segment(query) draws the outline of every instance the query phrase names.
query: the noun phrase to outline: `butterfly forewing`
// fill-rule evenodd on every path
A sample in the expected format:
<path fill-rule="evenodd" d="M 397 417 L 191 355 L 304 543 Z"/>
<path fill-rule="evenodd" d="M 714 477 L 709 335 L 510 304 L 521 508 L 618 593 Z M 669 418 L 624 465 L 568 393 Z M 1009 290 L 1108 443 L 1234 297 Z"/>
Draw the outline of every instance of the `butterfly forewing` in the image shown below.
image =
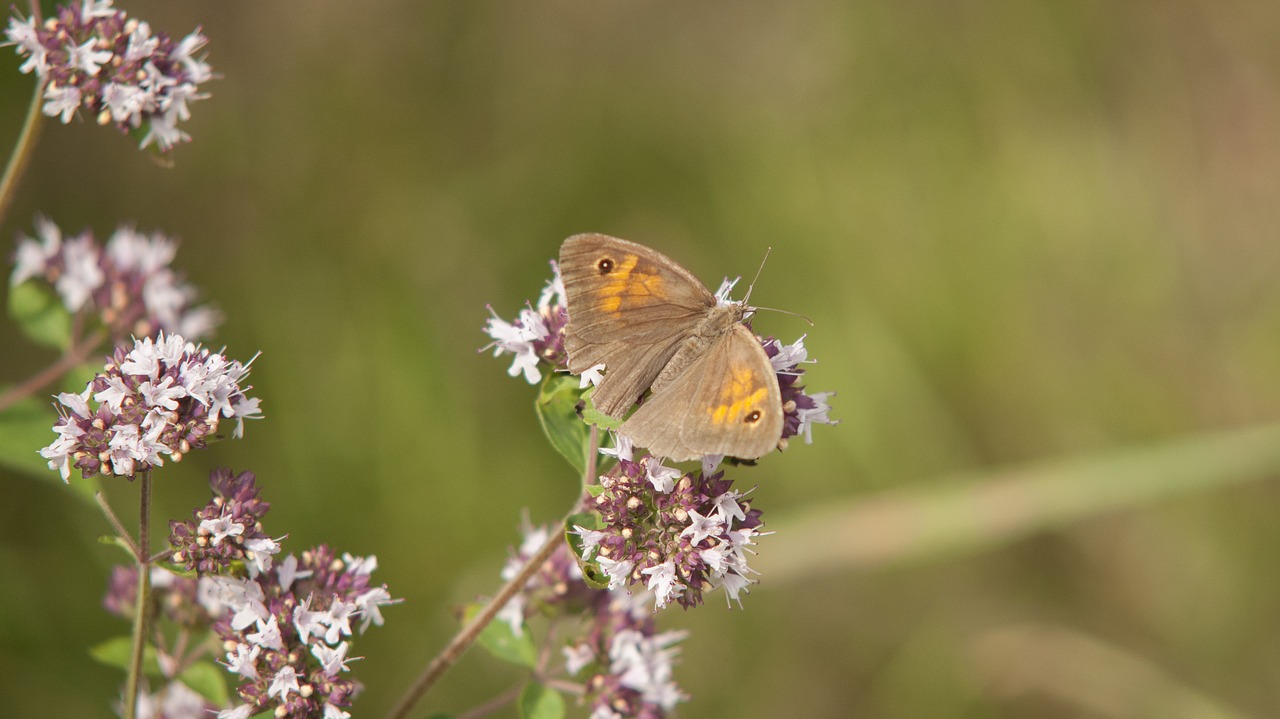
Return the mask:
<path fill-rule="evenodd" d="M 697 458 L 707 454 L 721 454 L 747 459 L 757 458 L 776 448 L 782 432 L 783 418 L 779 387 L 770 361 L 753 333 L 743 325 L 736 325 L 666 387 L 652 395 L 623 425 L 620 431 L 654 454 L 681 461 Z"/>
<path fill-rule="evenodd" d="M 565 343 L 570 371 L 578 374 L 600 363 L 606 366 L 605 376 L 592 395 L 597 409 L 611 416 L 620 417 L 652 383 L 680 344 L 715 304 L 715 298 L 696 278 L 664 255 L 642 245 L 598 234 L 583 234 L 567 238 L 560 249 L 560 269 L 566 290 L 569 319 Z"/>

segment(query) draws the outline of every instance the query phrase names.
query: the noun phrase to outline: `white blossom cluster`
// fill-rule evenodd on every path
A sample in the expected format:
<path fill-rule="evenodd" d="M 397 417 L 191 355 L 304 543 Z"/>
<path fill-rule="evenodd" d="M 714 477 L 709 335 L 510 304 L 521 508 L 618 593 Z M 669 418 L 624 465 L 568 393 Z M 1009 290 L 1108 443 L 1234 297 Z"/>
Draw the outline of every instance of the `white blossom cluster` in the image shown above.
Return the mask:
<path fill-rule="evenodd" d="M 197 29 L 176 42 L 163 32 L 154 32 L 148 23 L 129 18 L 125 12 L 114 8 L 111 0 L 82 0 L 57 7 L 55 14 L 40 24 L 35 16 L 12 18 L 5 32 L 7 40 L 25 60 L 19 69 L 24 73 L 35 73 L 43 83 L 44 114 L 66 123 L 82 111 L 90 113 L 100 125 L 114 124 L 124 132 L 146 129 L 140 142 L 142 148 L 154 144 L 162 153 L 191 138 L 176 125 L 190 118 L 189 103 L 208 97 L 199 91 L 199 85 L 214 76 L 201 51 L 208 39 Z"/>

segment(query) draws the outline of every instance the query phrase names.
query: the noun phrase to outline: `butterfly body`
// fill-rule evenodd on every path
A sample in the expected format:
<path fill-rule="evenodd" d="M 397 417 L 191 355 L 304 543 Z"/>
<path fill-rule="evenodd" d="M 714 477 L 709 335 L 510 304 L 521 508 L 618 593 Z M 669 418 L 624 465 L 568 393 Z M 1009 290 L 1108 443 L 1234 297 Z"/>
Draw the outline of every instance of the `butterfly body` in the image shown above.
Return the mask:
<path fill-rule="evenodd" d="M 652 394 L 618 430 L 655 454 L 680 461 L 714 453 L 755 459 L 776 447 L 781 434 L 783 415 L 776 375 L 761 345 L 742 320 L 752 311 L 745 303 L 722 303 L 688 271 L 654 249 L 597 233 L 570 236 L 561 246 L 560 269 L 565 284 L 569 318 L 565 343 L 570 371 L 578 374 L 603 363 L 606 372 L 592 395 L 596 409 L 620 419 L 648 389 Z"/>

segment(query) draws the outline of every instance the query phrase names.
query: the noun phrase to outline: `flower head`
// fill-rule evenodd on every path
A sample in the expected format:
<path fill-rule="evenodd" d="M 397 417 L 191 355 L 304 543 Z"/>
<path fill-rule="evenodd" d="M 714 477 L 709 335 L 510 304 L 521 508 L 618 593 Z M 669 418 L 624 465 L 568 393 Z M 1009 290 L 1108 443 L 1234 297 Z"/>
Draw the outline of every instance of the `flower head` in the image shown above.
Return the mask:
<path fill-rule="evenodd" d="M 575 676 L 585 673 L 586 698 L 593 710 L 591 717 L 637 717 L 645 719 L 659 719 L 687 697 L 673 681 L 673 667 L 679 651 L 673 646 L 687 636 L 685 632 L 657 632 L 653 615 L 648 609 L 649 598 L 643 594 L 631 595 L 617 589 L 612 592 L 599 592 L 589 628 L 579 640 L 564 649 L 567 671 Z"/>
<path fill-rule="evenodd" d="M 483 349 L 494 348 L 494 357 L 508 352 L 514 356 L 508 372 L 509 376 L 523 375 L 531 385 L 541 381 L 542 373 L 539 365 L 545 365 L 554 370 L 567 370 L 567 356 L 564 349 L 564 331 L 567 321 L 565 292 L 558 268 L 553 261 L 553 276 L 541 293 L 537 305 L 526 307 L 512 323 L 504 321 L 490 308 L 491 317 L 486 323 L 484 330 L 494 341 Z"/>
<path fill-rule="evenodd" d="M 588 500 L 588 507 L 600 515 L 601 529 L 574 529 L 583 538 L 584 559 L 595 561 L 610 580 L 610 587 L 623 587 L 641 583 L 652 592 L 658 609 L 674 601 L 687 608 L 701 604 L 704 589 L 724 587 L 730 600 L 740 602 L 739 594 L 751 583 L 747 557 L 752 541 L 762 526 L 760 510 L 751 508 L 722 472 L 708 474 L 706 469 L 677 475 L 678 479 L 668 478 L 671 471 L 647 455 L 637 460 L 621 459 L 600 480 L 601 492 Z M 654 482 L 655 473 L 665 481 Z"/>
<path fill-rule="evenodd" d="M 270 568 L 273 555 L 280 551 L 279 543 L 264 534 L 261 520 L 271 506 L 259 497 L 254 474 L 248 471 L 235 475 L 228 469 L 216 469 L 209 480 L 215 496 L 207 505 L 194 511 L 192 520 L 170 522 L 170 546 L 174 550 L 171 560 L 200 576 L 227 573 L 234 563 L 242 563 L 252 577 Z"/>
<path fill-rule="evenodd" d="M 242 384 L 248 376 L 250 363 L 244 364 L 190 343 L 178 335 L 160 333 L 154 342 L 150 337 L 135 341 L 131 351 L 119 345 L 103 369 L 80 394 L 62 393 L 58 398 L 60 416 L 53 429 L 59 437 L 39 453 L 68 481 L 73 466 L 86 478 L 101 473 L 133 478 L 137 472 L 163 465 L 165 456 L 179 462 L 191 449 L 204 447 L 209 439 L 216 437 L 222 420 L 235 419 L 234 437 L 242 435 L 244 419 L 260 418 L 259 401 L 244 394 L 252 387 Z"/>
<path fill-rule="evenodd" d="M 213 627 L 227 649 L 225 666 L 242 680 L 236 692 L 242 704 L 219 715 L 227 717 L 252 716 L 268 710 L 281 717 L 341 716 L 362 686 L 348 676 L 350 637 L 367 629 L 369 620 L 352 627 L 352 619 L 365 619 L 393 601 L 385 586 L 371 586 L 369 568 L 377 564 L 373 558 L 338 559 L 328 547 L 322 546 L 303 553 L 301 558 L 291 556 L 253 577 L 207 576 L 200 578 L 202 604 L 214 619 Z"/>
<path fill-rule="evenodd" d="M 129 335 L 144 336 L 160 331 L 173 332 L 192 338 L 206 337 L 219 324 L 218 312 L 208 307 L 194 304 L 198 292 L 170 267 L 177 250 L 175 241 L 158 232 L 147 235 L 127 226 L 120 226 L 101 248 L 88 230 L 74 237 L 65 237 L 59 227 L 43 217 L 37 217 L 35 237 L 20 236 L 11 283 L 17 285 L 32 279 L 39 279 L 52 285 L 69 312 L 92 311 L 117 340 Z"/>
<path fill-rule="evenodd" d="M 38 26 L 33 18 L 12 17 L 4 35 L 24 61 L 19 70 L 24 73 L 34 72 L 44 85 L 44 114 L 59 117 L 64 124 L 83 110 L 102 125 L 113 124 L 123 132 L 140 131 L 142 148 L 154 144 L 162 153 L 191 138 L 176 125 L 190 117 L 188 103 L 208 97 L 199 91 L 199 85 L 214 76 L 201 51 L 207 41 L 198 28 L 178 41 L 112 7 L 112 0 L 87 0 L 59 6 L 53 16 Z"/>
<path fill-rule="evenodd" d="M 794 436 L 803 436 L 807 444 L 812 442 L 812 427 L 817 424 L 835 424 L 839 422 L 827 416 L 831 408 L 827 401 L 835 393 L 827 392 L 808 394 L 804 385 L 800 384 L 804 371 L 799 365 L 810 362 L 804 343 L 805 337 L 801 336 L 796 342 L 786 345 L 772 337 L 762 340 L 762 344 L 776 372 L 783 404 L 784 418 L 781 447 L 785 448 L 787 438 Z"/>

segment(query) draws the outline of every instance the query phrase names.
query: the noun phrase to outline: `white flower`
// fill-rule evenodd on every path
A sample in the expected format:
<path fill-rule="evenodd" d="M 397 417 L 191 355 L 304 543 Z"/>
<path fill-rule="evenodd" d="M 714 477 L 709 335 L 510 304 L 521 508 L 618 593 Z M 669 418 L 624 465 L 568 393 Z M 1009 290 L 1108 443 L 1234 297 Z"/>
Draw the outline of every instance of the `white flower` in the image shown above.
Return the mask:
<path fill-rule="evenodd" d="M 625 586 L 635 565 L 634 562 L 627 560 L 616 561 L 605 557 L 600 557 L 596 560 L 601 569 L 609 578 L 608 588 L 612 590 L 618 588 Z"/>
<path fill-rule="evenodd" d="M 670 493 L 675 485 L 675 480 L 683 475 L 680 470 L 664 466 L 661 459 L 650 456 L 645 459 L 646 477 L 655 490 L 664 493 Z"/>
<path fill-rule="evenodd" d="M 599 450 L 600 454 L 614 457 L 619 460 L 632 461 L 633 453 L 633 442 L 630 437 L 612 432 L 610 433 L 614 438 L 614 448 L 604 447 Z"/>
<path fill-rule="evenodd" d="M 353 575 L 362 576 L 367 576 L 377 569 L 377 559 L 376 555 L 371 555 L 367 557 L 357 557 L 349 553 L 344 552 L 342 556 L 343 561 L 347 566 L 347 571 Z"/>
<path fill-rule="evenodd" d="M 150 25 L 144 21 L 138 23 L 134 30 L 130 34 L 124 58 L 124 62 L 135 62 L 153 54 L 159 45 L 159 38 L 152 37 Z"/>
<path fill-rule="evenodd" d="M 806 335 L 802 335 L 796 342 L 790 345 L 783 345 L 779 340 L 774 340 L 774 344 L 778 347 L 778 352 L 770 360 L 775 372 L 779 372 L 796 366 L 807 361 L 807 351 L 804 345 Z"/>
<path fill-rule="evenodd" d="M 160 407 L 172 411 L 178 408 L 178 400 L 189 396 L 186 388 L 180 385 L 174 385 L 173 377 L 167 376 L 157 384 L 149 380 L 139 385 L 138 390 L 148 407 Z"/>
<path fill-rule="evenodd" d="M 726 592 L 727 602 L 737 601 L 741 609 L 742 605 L 739 593 L 747 593 L 747 587 L 751 584 L 750 580 L 736 572 L 730 571 L 720 577 L 720 581 Z"/>
<path fill-rule="evenodd" d="M 600 541 L 608 536 L 606 532 L 598 530 L 590 530 L 578 525 L 574 525 L 573 533 L 577 534 L 582 538 L 583 550 L 583 559 L 589 560 L 594 553 L 598 548 Z"/>
<path fill-rule="evenodd" d="M 527 308 L 521 311 L 516 323 L 508 323 L 498 317 L 490 308 L 492 316 L 486 323 L 484 331 L 494 339 L 494 357 L 506 352 L 514 355 L 512 364 L 508 370 L 508 375 L 514 377 L 523 373 L 527 382 L 534 385 L 541 380 L 541 372 L 537 366 L 539 359 L 534 342 L 546 338 L 549 332 L 542 318 L 537 312 Z"/>
<path fill-rule="evenodd" d="M 713 547 L 705 549 L 699 551 L 699 555 L 703 563 L 711 569 L 711 574 L 712 578 L 718 578 L 723 575 L 726 570 L 729 556 L 722 546 L 718 545 Z"/>
<path fill-rule="evenodd" d="M 42 215 L 35 220 L 39 242 L 24 235 L 17 249 L 14 272 L 11 276 L 11 284 L 16 286 L 26 280 L 43 274 L 48 266 L 48 262 L 60 252 L 62 247 L 61 229 Z"/>
<path fill-rule="evenodd" d="M 199 530 L 212 536 L 211 542 L 212 546 L 218 546 L 222 540 L 228 537 L 241 536 L 246 529 L 242 524 L 232 521 L 230 517 L 223 517 L 202 520 L 198 526 Z"/>
<path fill-rule="evenodd" d="M 239 607 L 240 599 L 245 593 L 244 585 L 246 581 L 227 577 L 204 576 L 199 579 L 197 586 L 197 603 L 216 620 L 228 612 Z"/>
<path fill-rule="evenodd" d="M 806 443 L 812 443 L 811 432 L 814 424 L 833 424 L 837 421 L 829 419 L 828 414 L 831 408 L 827 401 L 828 397 L 834 394 L 832 391 L 812 394 L 807 396 L 818 405 L 812 408 L 798 408 L 797 412 L 800 422 L 796 433 L 805 437 Z"/>
<path fill-rule="evenodd" d="M 126 355 L 125 361 L 121 363 L 120 369 L 124 374 L 147 377 L 153 379 L 158 376 L 160 369 L 159 364 L 160 356 L 155 345 L 150 337 L 146 337 L 141 340 L 135 340 L 134 348 Z M 163 341 L 163 336 L 159 338 Z"/>
<path fill-rule="evenodd" d="M 524 623 L 524 613 L 528 599 L 522 594 L 516 593 L 511 598 L 495 615 L 495 619 L 508 625 L 516 637 L 523 637 Z"/>
<path fill-rule="evenodd" d="M 601 362 L 583 371 L 580 376 L 580 380 L 579 389 L 584 389 L 590 386 L 598 386 L 603 379 L 603 375 L 606 365 Z"/>
<path fill-rule="evenodd" d="M 105 376 L 107 388 L 94 394 L 94 400 L 108 407 L 112 412 L 119 413 L 122 408 L 122 404 L 125 398 L 131 395 L 131 391 L 122 378 L 115 376 Z"/>
<path fill-rule="evenodd" d="M 674 560 L 669 560 L 658 565 L 641 570 L 641 573 L 650 576 L 646 587 L 655 592 L 655 607 L 659 609 L 664 607 L 681 590 L 686 586 L 680 582 L 675 567 Z"/>
<path fill-rule="evenodd" d="M 714 500 L 714 513 L 722 519 L 727 524 L 733 519 L 740 521 L 745 520 L 746 515 L 737 500 L 744 496 L 736 490 L 728 490 Z"/>
<path fill-rule="evenodd" d="M 294 581 L 298 579 L 305 579 L 314 573 L 310 570 L 305 570 L 301 572 L 297 571 L 298 561 L 295 555 L 288 555 L 277 567 L 277 577 L 278 583 L 282 591 L 288 592 Z"/>
<path fill-rule="evenodd" d="M 217 715 L 216 719 L 248 719 L 254 714 L 255 705 L 249 704 L 244 704 L 237 707 L 220 711 Z"/>
<path fill-rule="evenodd" d="M 739 277 L 732 280 L 725 278 L 715 294 L 715 298 L 718 305 L 723 305 L 731 303 L 729 295 L 733 288 L 741 278 Z"/>
<path fill-rule="evenodd" d="M 567 307 L 567 296 L 561 275 L 557 264 L 554 260 L 551 264 L 553 275 L 541 292 L 537 304 L 538 309 L 543 312 L 547 312 L 554 306 Z"/>
<path fill-rule="evenodd" d="M 203 48 L 209 40 L 198 32 L 192 32 L 183 38 L 170 53 L 170 58 L 183 64 L 192 81 L 196 83 L 203 82 L 211 78 L 212 74 L 209 65 L 202 60 L 194 58 L 193 54 Z"/>
<path fill-rule="evenodd" d="M 101 66 L 109 62 L 113 56 L 113 52 L 94 49 L 97 44 L 97 38 L 92 38 L 78 46 L 70 46 L 66 48 L 68 55 L 68 63 L 71 68 L 81 70 L 90 77 L 96 76 L 100 70 Z"/>
<path fill-rule="evenodd" d="M 102 18 L 111 17 L 117 13 L 113 8 L 113 0 L 82 0 L 81 7 L 81 22 L 86 24 L 91 22 L 95 18 Z"/>
<path fill-rule="evenodd" d="M 246 559 L 246 567 L 249 571 L 251 577 L 256 577 L 270 569 L 272 562 L 272 556 L 280 551 L 281 547 L 278 541 L 267 537 L 257 537 L 245 541 Z"/>
<path fill-rule="evenodd" d="M 324 637 L 326 642 L 331 645 L 336 644 L 342 636 L 349 636 L 353 633 L 350 624 L 350 619 L 358 609 L 358 604 L 345 602 L 335 596 L 328 611 L 319 619 L 329 627 Z"/>
<path fill-rule="evenodd" d="M 175 681 L 167 685 L 164 690 L 157 695 L 160 699 L 161 711 L 158 715 L 166 719 L 205 719 L 208 715 L 205 709 L 205 699 L 199 694 L 181 682 Z"/>
<path fill-rule="evenodd" d="M 42 109 L 44 114 L 51 117 L 60 116 L 61 122 L 68 123 L 81 104 L 81 90 L 74 86 L 60 86 L 51 83 L 46 89 L 44 97 L 46 101 Z"/>
<path fill-rule="evenodd" d="M 311 652 L 321 664 L 323 672 L 327 677 L 336 677 L 341 671 L 349 671 L 346 663 L 352 660 L 346 657 L 349 647 L 348 643 L 344 641 L 332 648 L 320 644 L 312 645 Z"/>
<path fill-rule="evenodd" d="M 323 710 L 323 719 L 350 719 L 351 714 L 329 703 L 325 703 Z"/>
<path fill-rule="evenodd" d="M 154 143 L 160 151 L 167 151 L 182 142 L 190 140 L 190 136 L 176 127 L 176 117 L 170 113 L 158 114 L 151 115 L 147 133 L 143 138 L 140 144 L 140 148 L 145 148 Z"/>
<path fill-rule="evenodd" d="M 562 651 L 565 657 L 565 668 L 569 675 L 575 675 L 585 667 L 595 661 L 595 652 L 591 647 L 585 644 L 581 644 L 570 647 L 564 647 Z"/>
<path fill-rule="evenodd" d="M 301 641 L 306 643 L 310 636 L 320 637 L 325 633 L 326 627 L 323 622 L 324 612 L 310 610 L 311 597 L 307 597 L 294 609 L 293 622 Z"/>
<path fill-rule="evenodd" d="M 268 688 L 268 696 L 278 696 L 282 702 L 286 700 L 291 692 L 296 693 L 300 693 L 300 687 L 295 669 L 290 665 L 285 665 L 273 678 Z"/>
<path fill-rule="evenodd" d="M 136 86 L 114 82 L 104 85 L 101 92 L 103 103 L 110 112 L 112 120 L 118 123 L 122 122 L 139 114 L 143 109 L 146 99 L 146 93 Z"/>
<path fill-rule="evenodd" d="M 100 266 L 99 252 L 91 238 L 86 234 L 66 241 L 62 250 L 65 263 L 65 272 L 55 283 L 55 287 L 67 308 L 73 312 L 79 311 L 89 299 L 93 292 L 105 282 L 105 276 Z"/>
<path fill-rule="evenodd" d="M 701 460 L 702 468 L 702 472 L 704 476 L 710 476 L 721 462 L 724 458 L 724 454 L 712 454 L 708 455 L 704 455 Z"/>
<path fill-rule="evenodd" d="M 690 521 L 689 525 L 681 532 L 681 536 L 689 536 L 692 545 L 696 545 L 708 537 L 719 535 L 725 528 L 725 523 L 720 517 L 712 515 L 703 517 L 696 510 L 690 509 L 688 513 Z"/>
<path fill-rule="evenodd" d="M 359 631 L 363 633 L 371 625 L 383 626 L 384 619 L 380 611 L 379 606 L 394 604 L 399 600 L 393 600 L 385 587 L 376 587 L 368 590 L 357 597 L 355 601 L 359 609 L 362 620 Z"/>
<path fill-rule="evenodd" d="M 256 667 L 256 662 L 262 651 L 262 647 L 257 645 L 237 644 L 234 651 L 226 654 L 227 661 L 226 665 L 229 672 L 236 674 L 247 680 L 255 681 L 260 677 Z"/>
<path fill-rule="evenodd" d="M 633 629 L 618 631 L 612 640 L 609 652 L 611 660 L 610 672 L 618 677 L 620 684 L 640 692 L 642 701 L 660 706 L 664 711 L 669 711 L 684 698 L 672 680 L 672 664 L 679 651 L 670 647 L 685 637 L 686 632 L 667 632 L 648 637 Z"/>
<path fill-rule="evenodd" d="M 248 634 L 245 638 L 250 642 L 268 649 L 283 651 L 284 645 L 278 622 L 275 616 L 271 616 L 266 622 L 259 620 L 257 624 L 258 632 Z"/>
<path fill-rule="evenodd" d="M 260 625 L 268 620 L 275 621 L 265 606 L 265 596 L 262 589 L 256 582 L 244 581 L 235 584 L 232 588 L 233 593 L 229 603 L 234 612 L 231 622 L 232 630 L 241 631 L 250 626 L 256 624 Z"/>

